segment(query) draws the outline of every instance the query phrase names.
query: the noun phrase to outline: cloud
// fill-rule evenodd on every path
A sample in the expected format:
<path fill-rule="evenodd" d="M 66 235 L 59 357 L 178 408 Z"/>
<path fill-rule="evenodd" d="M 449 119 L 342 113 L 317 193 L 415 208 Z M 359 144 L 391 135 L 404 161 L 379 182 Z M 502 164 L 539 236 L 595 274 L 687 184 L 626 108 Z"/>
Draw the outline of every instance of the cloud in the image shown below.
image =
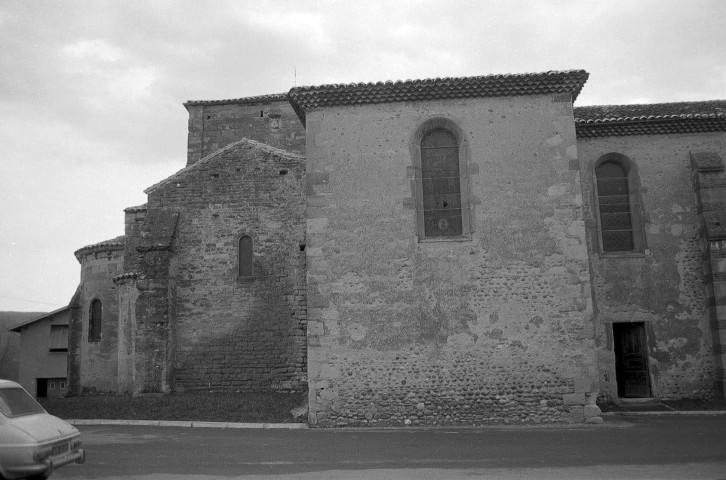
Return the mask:
<path fill-rule="evenodd" d="M 147 201 L 142 190 L 179 169 L 179 162 L 165 162 L 142 165 L 129 163 L 122 152 L 118 152 L 101 137 L 93 139 L 74 129 L 50 110 L 14 104 L 0 106 L 0 118 L 13 117 L 13 122 L 5 123 L 0 131 L 0 144 L 4 145 L 3 163 L 7 174 L 0 176 L 0 190 L 3 200 L 0 204 L 0 262 L 3 266 L 3 273 L 0 277 L 0 295 L 62 305 L 66 304 L 76 288 L 80 270 L 73 253 L 77 248 L 123 234 L 123 209 Z M 48 309 L 46 305 L 0 299 L 1 309 L 34 310 Z M 39 119 L 43 119 L 42 133 L 29 140 L 27 132 L 35 131 Z"/>
<path fill-rule="evenodd" d="M 259 30 L 263 30 L 265 35 L 282 37 L 296 41 L 301 41 L 316 53 L 328 55 L 334 54 L 336 50 L 334 43 L 327 34 L 328 30 L 323 14 L 301 11 L 281 11 L 275 7 L 258 8 L 252 9 L 236 9 L 237 14 L 242 23 Z"/>
<path fill-rule="evenodd" d="M 124 57 L 122 50 L 118 47 L 110 44 L 102 39 L 92 39 L 90 40 L 80 40 L 62 47 L 62 52 L 69 57 L 76 59 L 87 60 L 98 60 L 104 62 L 116 62 Z"/>
<path fill-rule="evenodd" d="M 84 39 L 63 46 L 60 50 L 70 61 L 65 63 L 67 74 L 75 78 L 77 89 L 83 92 L 81 96 L 87 105 L 96 109 L 104 109 L 115 104 L 116 110 L 120 107 L 127 109 L 130 101 L 132 103 L 142 101 L 151 95 L 152 87 L 158 78 L 157 69 L 139 60 L 135 55 L 125 52 L 121 48 L 101 39 Z"/>

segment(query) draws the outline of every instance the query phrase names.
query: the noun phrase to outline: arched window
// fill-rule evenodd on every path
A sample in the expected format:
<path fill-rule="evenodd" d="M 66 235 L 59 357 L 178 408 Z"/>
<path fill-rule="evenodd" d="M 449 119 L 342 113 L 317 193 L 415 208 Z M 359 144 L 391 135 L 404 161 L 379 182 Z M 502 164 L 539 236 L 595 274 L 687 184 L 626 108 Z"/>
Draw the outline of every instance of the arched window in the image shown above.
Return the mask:
<path fill-rule="evenodd" d="M 239 239 L 238 258 L 238 271 L 239 277 L 252 277 L 253 273 L 253 243 L 252 238 L 248 235 L 244 235 Z"/>
<path fill-rule="evenodd" d="M 102 304 L 100 300 L 94 299 L 91 304 L 88 337 L 88 342 L 99 342 L 101 337 L 102 321 Z"/>
<path fill-rule="evenodd" d="M 642 231 L 640 215 L 640 207 L 637 192 L 638 179 L 631 161 L 627 157 L 617 154 L 608 154 L 600 159 L 595 170 L 601 246 L 603 252 L 637 252 L 643 250 Z"/>
<path fill-rule="evenodd" d="M 424 237 L 437 237 L 462 236 L 461 194 L 459 168 L 459 147 L 456 138 L 450 131 L 443 129 L 436 129 L 427 133 L 421 140 L 421 168 L 424 226 Z"/>
<path fill-rule="evenodd" d="M 469 239 L 471 235 L 468 175 L 469 171 L 465 138 L 459 127 L 447 118 L 432 118 L 420 125 L 413 136 L 411 144 L 415 182 L 415 204 L 417 223 L 417 232 L 419 239 Z"/>

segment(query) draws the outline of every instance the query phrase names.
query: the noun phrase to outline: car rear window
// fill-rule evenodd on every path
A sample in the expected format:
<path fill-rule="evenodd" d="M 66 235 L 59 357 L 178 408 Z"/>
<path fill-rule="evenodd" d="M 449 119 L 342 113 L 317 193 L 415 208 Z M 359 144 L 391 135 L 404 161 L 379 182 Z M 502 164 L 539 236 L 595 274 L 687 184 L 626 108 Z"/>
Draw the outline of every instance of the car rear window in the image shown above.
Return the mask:
<path fill-rule="evenodd" d="M 24 389 L 15 387 L 9 388 L 0 388 L 0 411 L 8 417 L 12 417 L 45 412 L 43 407 L 34 400 Z"/>

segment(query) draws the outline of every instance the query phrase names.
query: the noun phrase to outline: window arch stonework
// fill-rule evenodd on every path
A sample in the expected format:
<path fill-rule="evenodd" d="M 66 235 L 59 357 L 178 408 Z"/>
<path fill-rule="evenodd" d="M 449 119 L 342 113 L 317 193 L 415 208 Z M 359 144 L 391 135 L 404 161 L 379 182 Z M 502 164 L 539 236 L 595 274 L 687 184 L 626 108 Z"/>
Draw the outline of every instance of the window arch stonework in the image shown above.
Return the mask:
<path fill-rule="evenodd" d="M 415 210 L 416 232 L 419 240 L 469 240 L 473 231 L 473 198 L 470 192 L 470 174 L 478 172 L 478 167 L 470 162 L 468 140 L 456 123 L 446 118 L 435 117 L 425 121 L 417 128 L 409 143 L 412 161 L 412 166 L 406 170 L 411 183 L 411 198 L 404 200 L 404 206 Z"/>
<path fill-rule="evenodd" d="M 609 153 L 599 158 L 594 167 L 594 178 L 598 237 L 601 254 L 625 254 L 634 253 L 639 254 L 645 251 L 645 245 L 640 184 L 636 166 L 633 161 L 624 155 L 616 153 Z"/>

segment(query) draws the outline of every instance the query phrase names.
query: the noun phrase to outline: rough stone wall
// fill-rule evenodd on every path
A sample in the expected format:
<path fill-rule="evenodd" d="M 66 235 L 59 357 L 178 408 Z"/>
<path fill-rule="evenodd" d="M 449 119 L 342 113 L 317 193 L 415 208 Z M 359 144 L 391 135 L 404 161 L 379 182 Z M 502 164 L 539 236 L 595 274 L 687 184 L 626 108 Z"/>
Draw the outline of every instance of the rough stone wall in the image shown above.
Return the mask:
<path fill-rule="evenodd" d="M 310 422 L 314 425 L 477 424 L 481 423 L 579 421 L 597 415 L 591 291 L 581 207 L 576 142 L 570 96 L 562 95 L 439 101 L 329 108 L 307 113 L 307 141 L 308 335 Z M 473 235 L 470 241 L 417 242 L 414 210 L 410 209 L 412 157 L 408 143 L 419 125 L 434 117 L 444 117 L 456 123 L 465 134 L 470 155 L 470 177 Z"/>
<path fill-rule="evenodd" d="M 136 338 L 138 331 L 136 316 L 136 305 L 138 301 L 139 291 L 136 284 L 137 274 L 126 274 L 114 279 L 118 293 L 119 316 L 118 339 L 118 393 L 137 393 L 143 389 L 136 389 Z"/>
<path fill-rule="evenodd" d="M 186 104 L 189 116 L 188 151 L 187 166 L 225 146 L 243 138 L 252 139 L 274 147 L 297 153 L 304 153 L 305 143 L 305 130 L 287 100 L 201 105 Z"/>
<path fill-rule="evenodd" d="M 260 390 L 292 391 L 306 387 L 306 327 L 304 195 L 302 186 L 304 158 L 294 155 L 279 155 L 244 142 L 195 167 L 178 179 L 149 191 L 146 220 L 163 212 L 176 212 L 178 216 L 167 272 L 168 309 L 171 320 L 168 328 L 174 342 L 171 357 L 171 388 L 179 391 L 204 389 L 245 391 Z M 238 277 L 238 240 L 243 235 L 251 236 L 254 243 L 254 278 Z M 137 357 L 143 347 L 136 341 Z"/>
<path fill-rule="evenodd" d="M 72 310 L 70 315 L 69 350 L 69 371 L 70 391 L 74 393 L 97 392 L 115 392 L 117 388 L 118 298 L 113 278 L 123 272 L 123 249 L 119 247 L 113 247 L 106 249 L 97 249 L 80 254 L 79 260 L 81 264 L 81 280 L 77 296 L 72 302 Z M 102 318 L 101 337 L 99 342 L 89 342 L 88 337 L 91 303 L 95 299 L 100 299 L 102 306 Z"/>
<path fill-rule="evenodd" d="M 118 378 L 120 391 L 136 393 L 165 393 L 171 390 L 171 366 L 173 351 L 172 337 L 173 313 L 170 298 L 173 282 L 169 275 L 173 256 L 173 243 L 179 213 L 165 209 L 151 210 L 144 205 L 125 209 L 124 273 L 113 279 L 118 287 L 119 321 L 118 360 Z"/>
<path fill-rule="evenodd" d="M 696 208 L 689 151 L 714 150 L 724 156 L 726 136 L 722 133 L 703 134 L 606 137 L 579 140 L 578 145 L 583 183 L 584 214 L 588 227 L 588 246 L 590 251 L 594 303 L 596 316 L 596 337 L 599 366 L 600 397 L 602 401 L 616 400 L 618 396 L 616 381 L 612 323 L 617 322 L 644 322 L 649 361 L 652 396 L 667 399 L 711 399 L 717 394 L 712 333 L 708 315 L 708 277 L 704 267 L 708 254 Z M 641 186 L 639 192 L 645 229 L 645 253 L 639 256 L 602 255 L 600 251 L 595 210 L 594 165 L 601 156 L 608 153 L 617 153 L 627 156 L 637 167 Z"/>

